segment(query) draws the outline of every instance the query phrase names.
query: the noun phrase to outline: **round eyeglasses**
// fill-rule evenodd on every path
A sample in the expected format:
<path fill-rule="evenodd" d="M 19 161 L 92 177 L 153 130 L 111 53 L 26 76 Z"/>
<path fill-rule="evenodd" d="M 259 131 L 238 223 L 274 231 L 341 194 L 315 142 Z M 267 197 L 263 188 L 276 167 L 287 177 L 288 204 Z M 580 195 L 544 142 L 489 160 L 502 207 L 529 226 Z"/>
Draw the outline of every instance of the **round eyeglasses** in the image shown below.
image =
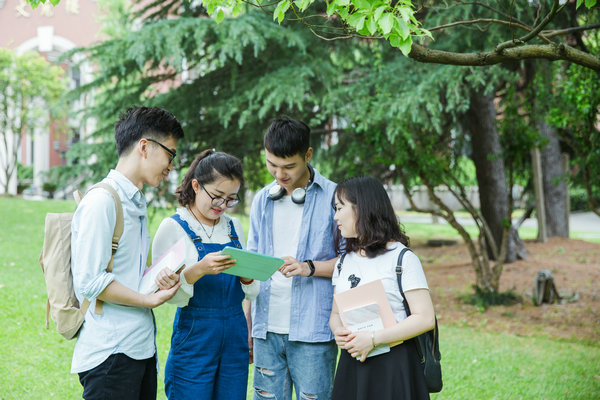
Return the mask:
<path fill-rule="evenodd" d="M 225 204 L 227 208 L 231 208 L 238 204 L 240 200 L 236 193 L 236 198 L 225 199 L 225 198 L 218 196 L 214 196 L 210 194 L 202 184 L 200 184 L 200 185 L 206 193 L 211 199 L 211 205 L 214 207 L 219 207 L 224 204 Z"/>

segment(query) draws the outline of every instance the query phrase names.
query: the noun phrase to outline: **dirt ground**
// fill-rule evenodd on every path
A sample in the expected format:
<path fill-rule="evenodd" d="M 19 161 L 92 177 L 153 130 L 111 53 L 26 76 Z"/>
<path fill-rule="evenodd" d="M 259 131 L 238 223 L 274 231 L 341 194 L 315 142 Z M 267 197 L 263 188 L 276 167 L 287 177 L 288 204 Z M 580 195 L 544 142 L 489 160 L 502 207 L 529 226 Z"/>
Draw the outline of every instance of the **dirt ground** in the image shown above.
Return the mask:
<path fill-rule="evenodd" d="M 571 239 L 553 238 L 544 244 L 533 241 L 525 241 L 529 254 L 528 259 L 505 265 L 500 282 L 500 291 L 511 290 L 522 297 L 522 303 L 510 306 L 495 306 L 483 311 L 476 306 L 465 304 L 460 300 L 459 295 L 473 292 L 471 286 L 475 281 L 475 276 L 466 246 L 462 244 L 441 247 L 413 246 L 413 250 L 418 254 L 423 263 L 439 321 L 444 324 L 465 325 L 485 330 L 523 335 L 542 335 L 554 338 L 577 339 L 600 345 L 600 244 Z M 561 296 L 575 296 L 578 300 L 559 304 L 544 304 L 538 307 L 534 306 L 531 298 L 535 277 L 541 269 L 547 269 L 552 271 L 557 289 Z"/>

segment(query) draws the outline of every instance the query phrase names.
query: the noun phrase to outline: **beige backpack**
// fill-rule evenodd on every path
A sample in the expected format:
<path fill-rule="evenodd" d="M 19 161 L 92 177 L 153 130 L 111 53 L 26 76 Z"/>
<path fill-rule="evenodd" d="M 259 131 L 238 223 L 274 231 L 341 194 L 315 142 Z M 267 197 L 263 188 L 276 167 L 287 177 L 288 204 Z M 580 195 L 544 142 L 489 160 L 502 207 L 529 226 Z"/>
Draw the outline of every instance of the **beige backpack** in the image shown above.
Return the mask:
<path fill-rule="evenodd" d="M 46 329 L 49 329 L 49 315 L 55 323 L 57 332 L 67 339 L 72 339 L 76 337 L 84 321 L 84 317 L 90 304 L 86 298 L 80 306 L 74 292 L 71 268 L 71 226 L 73 213 L 47 213 L 45 220 L 45 227 L 43 248 L 39 260 L 45 279 L 48 296 L 46 314 Z M 111 273 L 113 266 L 113 258 L 118 247 L 118 243 L 123 232 L 123 212 L 121 202 L 114 188 L 107 183 L 98 183 L 89 189 L 102 188 L 108 191 L 113 196 L 116 209 L 116 222 L 112 240 L 112 255 L 106 270 Z M 96 300 L 95 314 L 102 314 L 102 301 Z M 78 205 L 83 196 L 77 191 L 73 194 Z"/>

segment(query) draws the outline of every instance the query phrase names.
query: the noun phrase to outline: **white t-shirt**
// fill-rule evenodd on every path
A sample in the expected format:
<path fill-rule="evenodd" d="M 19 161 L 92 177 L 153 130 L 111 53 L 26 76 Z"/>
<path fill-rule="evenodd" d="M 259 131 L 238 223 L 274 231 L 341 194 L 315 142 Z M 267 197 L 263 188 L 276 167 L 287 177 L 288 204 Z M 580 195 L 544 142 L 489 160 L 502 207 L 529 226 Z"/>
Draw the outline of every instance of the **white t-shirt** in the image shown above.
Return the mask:
<path fill-rule="evenodd" d="M 355 253 L 347 253 L 340 272 L 338 259 L 332 277 L 332 283 L 336 294 L 351 289 L 353 281 L 359 280 L 357 286 L 380 279 L 382 283 L 396 320 L 401 321 L 407 317 L 398 285 L 395 269 L 400 252 L 405 246 L 398 242 L 389 246 L 390 251 L 373 258 L 362 257 Z M 428 289 L 426 278 L 420 260 L 413 252 L 409 251 L 404 254 L 402 265 L 402 283 L 404 292 L 417 289 Z"/>
<path fill-rule="evenodd" d="M 185 236 L 185 247 L 186 251 L 185 262 L 186 267 L 193 265 L 198 261 L 198 253 L 194 244 L 191 239 L 177 221 L 170 217 L 164 219 L 161 223 L 155 235 L 152 246 L 152 259 L 156 260 L 181 238 Z M 199 236 L 203 242 L 223 244 L 229 243 L 231 240 L 229 236 L 229 219 L 233 219 L 233 224 L 241 245 L 244 247 L 245 243 L 245 237 L 239 220 L 225 215 L 219 219 L 219 222 L 214 227 L 204 225 L 201 227 L 199 222 L 187 209 L 182 207 L 177 209 L 177 213 L 183 221 L 187 222 L 191 230 Z M 189 299 L 194 295 L 194 286 L 185 280 L 185 275 L 182 273 L 180 277 L 182 284 L 175 296 L 167 302 L 183 307 L 188 305 Z M 242 285 L 245 296 L 248 300 L 252 300 L 257 296 L 260 289 L 260 282 L 255 281 L 249 285 Z M 207 234 L 211 234 L 210 239 Z"/>
<path fill-rule="evenodd" d="M 300 228 L 301 224 L 304 205 L 293 203 L 290 196 L 286 195 L 281 199 L 274 202 L 273 217 L 273 253 L 275 257 L 296 256 L 299 239 Z M 290 325 L 290 316 L 293 278 L 287 278 L 278 271 L 271 277 L 270 295 L 268 317 L 268 331 L 280 334 L 288 334 Z"/>

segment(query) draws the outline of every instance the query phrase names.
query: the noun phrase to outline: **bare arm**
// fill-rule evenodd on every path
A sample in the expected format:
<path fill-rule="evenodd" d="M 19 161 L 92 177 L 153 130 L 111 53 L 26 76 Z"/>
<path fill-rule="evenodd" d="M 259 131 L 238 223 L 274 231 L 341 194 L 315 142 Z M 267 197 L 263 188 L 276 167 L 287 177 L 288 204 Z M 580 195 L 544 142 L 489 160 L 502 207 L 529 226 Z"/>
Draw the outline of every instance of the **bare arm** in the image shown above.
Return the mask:
<path fill-rule="evenodd" d="M 339 313 L 337 306 L 336 306 L 335 301 L 332 306 L 332 309 L 329 321 L 329 325 L 331 330 L 334 335 L 337 346 L 344 349 L 348 339 L 348 335 L 351 333 L 348 329 L 343 326 Z"/>
<path fill-rule="evenodd" d="M 368 332 L 364 331 L 351 333 L 348 337 L 348 341 L 345 348 L 353 357 L 360 357 L 360 361 L 363 362 L 370 351 L 376 346 L 383 344 L 388 344 L 400 341 L 404 341 L 414 337 L 433 328 L 435 324 L 435 316 L 433 306 L 428 289 L 418 289 L 405 292 L 406 299 L 411 310 L 410 316 L 391 327 L 373 332 Z"/>

